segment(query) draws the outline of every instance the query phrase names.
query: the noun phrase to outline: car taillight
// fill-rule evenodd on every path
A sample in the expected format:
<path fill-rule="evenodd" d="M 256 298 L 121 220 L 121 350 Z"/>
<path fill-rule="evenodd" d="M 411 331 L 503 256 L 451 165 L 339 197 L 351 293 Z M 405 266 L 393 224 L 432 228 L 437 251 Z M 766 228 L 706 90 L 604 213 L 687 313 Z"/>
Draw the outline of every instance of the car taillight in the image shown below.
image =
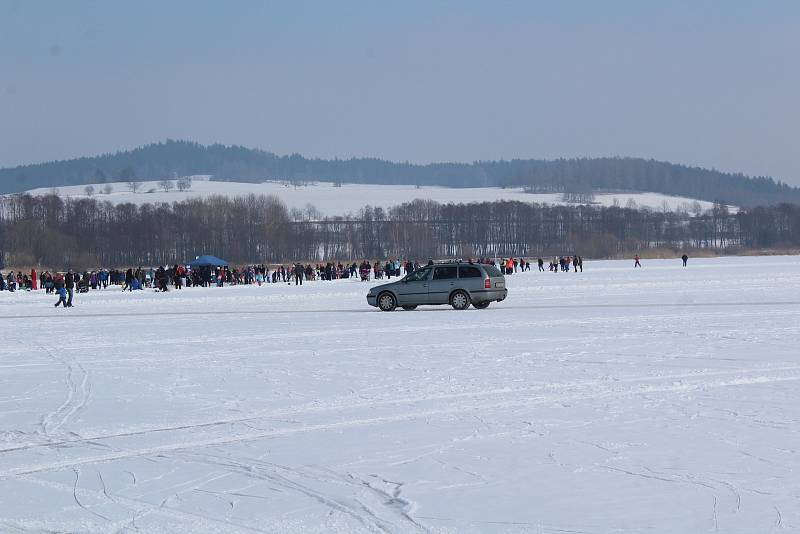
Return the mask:
<path fill-rule="evenodd" d="M 486 289 L 490 289 L 492 287 L 491 282 L 492 281 L 488 278 L 486 278 L 485 281 L 484 286 Z"/>

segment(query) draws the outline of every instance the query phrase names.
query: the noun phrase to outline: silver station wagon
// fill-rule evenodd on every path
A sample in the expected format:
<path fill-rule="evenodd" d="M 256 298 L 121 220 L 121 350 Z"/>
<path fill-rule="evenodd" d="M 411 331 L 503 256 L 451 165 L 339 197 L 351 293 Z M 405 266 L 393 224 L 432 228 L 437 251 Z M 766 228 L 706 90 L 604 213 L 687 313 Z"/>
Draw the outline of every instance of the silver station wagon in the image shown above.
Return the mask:
<path fill-rule="evenodd" d="M 406 310 L 412 310 L 421 305 L 431 305 L 450 304 L 454 309 L 464 310 L 472 306 L 479 309 L 486 309 L 492 301 L 503 301 L 507 295 L 504 276 L 496 266 L 475 263 L 457 262 L 448 262 L 425 266 L 396 282 L 381 285 L 371 288 L 367 296 L 367 303 L 384 311 L 392 311 L 399 306 Z"/>

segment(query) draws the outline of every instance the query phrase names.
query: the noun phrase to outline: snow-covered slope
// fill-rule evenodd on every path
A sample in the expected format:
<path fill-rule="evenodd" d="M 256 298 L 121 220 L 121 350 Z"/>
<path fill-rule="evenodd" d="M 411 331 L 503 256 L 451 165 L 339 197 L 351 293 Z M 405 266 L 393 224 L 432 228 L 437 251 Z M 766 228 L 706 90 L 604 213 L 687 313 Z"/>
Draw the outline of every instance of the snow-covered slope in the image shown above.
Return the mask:
<path fill-rule="evenodd" d="M 184 192 L 175 191 L 165 192 L 159 188 L 158 182 L 142 182 L 138 193 L 131 193 L 126 183 L 111 183 L 111 194 L 101 194 L 106 184 L 93 184 L 95 198 L 116 203 L 130 202 L 138 204 L 149 202 L 171 202 L 199 196 L 220 195 L 273 194 L 278 196 L 291 208 L 304 209 L 309 203 L 325 215 L 340 215 L 356 212 L 367 204 L 386 208 L 419 198 L 437 201 L 463 203 L 500 200 L 514 200 L 554 204 L 563 204 L 561 194 L 529 194 L 520 189 L 423 187 L 418 189 L 414 186 L 345 184 L 338 188 L 330 183 L 319 183 L 295 188 L 278 182 L 246 183 L 209 181 L 207 176 L 203 179 L 193 179 L 191 190 Z M 615 201 L 624 207 L 631 199 L 637 206 L 663 210 L 665 205 L 671 210 L 691 205 L 695 200 L 681 197 L 675 197 L 654 193 L 621 193 L 596 195 L 595 202 L 601 205 L 611 206 Z M 67 186 L 58 188 L 59 195 L 72 197 L 86 197 L 85 186 Z M 52 189 L 34 189 L 30 194 L 39 195 L 49 193 Z M 702 208 L 707 209 L 713 205 L 709 202 L 698 201 Z"/>
<path fill-rule="evenodd" d="M 53 309 L 54 297 L 38 293 L 0 293 L 0 320 L 5 321 L 0 361 L 0 532 L 431 533 L 759 533 L 800 531 L 800 354 L 796 342 L 800 319 L 800 260 L 796 257 L 747 257 L 717 259 L 649 261 L 634 271 L 632 262 L 585 262 L 583 273 L 525 273 L 507 277 L 510 298 L 483 311 L 428 308 L 387 314 L 368 308 L 364 296 L 372 283 L 348 281 L 182 290 L 163 294 L 106 290 L 77 296 L 75 309 Z"/>

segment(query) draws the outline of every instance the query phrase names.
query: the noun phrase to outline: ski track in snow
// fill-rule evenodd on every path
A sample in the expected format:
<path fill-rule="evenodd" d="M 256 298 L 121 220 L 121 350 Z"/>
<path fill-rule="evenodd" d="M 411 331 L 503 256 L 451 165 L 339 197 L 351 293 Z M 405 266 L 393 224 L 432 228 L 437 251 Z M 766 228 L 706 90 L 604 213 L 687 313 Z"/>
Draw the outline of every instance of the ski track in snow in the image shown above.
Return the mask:
<path fill-rule="evenodd" d="M 66 370 L 65 382 L 66 388 L 66 398 L 62 405 L 55 410 L 42 416 L 40 423 L 41 433 L 48 439 L 53 439 L 55 434 L 87 405 L 91 392 L 91 385 L 89 374 L 83 366 L 75 360 L 69 360 L 59 355 L 57 351 L 43 345 L 35 345 L 43 351 L 55 362 L 62 365 Z"/>
<path fill-rule="evenodd" d="M 0 530 L 12 532 L 582 532 L 765 532 L 800 529 L 800 436 L 800 354 L 795 345 L 800 326 L 800 257 L 693 259 L 685 270 L 678 261 L 648 261 L 634 272 L 630 262 L 587 262 L 585 273 L 526 273 L 509 276 L 510 299 L 484 310 L 455 311 L 435 307 L 386 314 L 369 309 L 363 297 L 371 284 L 353 281 L 184 290 L 165 294 L 111 290 L 76 296 L 76 309 L 55 310 L 45 294 L 0 293 L 0 316 L 9 335 L 0 350 Z"/>

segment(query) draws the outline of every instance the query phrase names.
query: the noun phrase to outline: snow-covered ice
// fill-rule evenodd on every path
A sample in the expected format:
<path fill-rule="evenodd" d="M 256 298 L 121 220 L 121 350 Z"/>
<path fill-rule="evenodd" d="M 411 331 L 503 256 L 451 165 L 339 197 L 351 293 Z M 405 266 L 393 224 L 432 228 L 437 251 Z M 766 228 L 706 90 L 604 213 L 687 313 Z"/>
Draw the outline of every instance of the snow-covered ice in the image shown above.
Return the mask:
<path fill-rule="evenodd" d="M 536 193 L 527 193 L 521 188 L 484 187 L 480 188 L 417 187 L 410 185 L 345 184 L 337 188 L 331 183 L 321 182 L 295 188 L 280 182 L 247 183 L 210 181 L 207 175 L 193 181 L 191 190 L 182 192 L 175 190 L 165 192 L 160 189 L 157 181 L 142 182 L 137 193 L 130 192 L 126 183 L 110 183 L 113 190 L 110 194 L 100 194 L 106 184 L 94 184 L 95 192 L 91 197 L 101 201 L 109 201 L 115 204 L 130 202 L 135 204 L 182 201 L 189 198 L 206 197 L 211 195 L 240 196 L 251 194 L 270 194 L 278 196 L 289 208 L 304 209 L 309 203 L 324 215 L 334 216 L 357 212 L 366 205 L 387 208 L 416 199 L 425 199 L 443 203 L 463 203 L 505 200 L 544 203 L 552 205 L 563 205 L 562 194 Z M 695 201 L 691 199 L 654 193 L 621 193 L 595 194 L 596 205 L 611 206 L 615 201 L 624 208 L 631 199 L 637 206 L 660 210 L 666 205 L 667 209 L 672 210 L 692 205 Z M 65 186 L 56 188 L 60 196 L 75 198 L 87 198 L 83 186 Z M 52 192 L 52 188 L 41 188 L 28 191 L 33 195 L 43 195 Z M 698 201 L 704 211 L 714 206 L 712 202 Z M 731 205 L 731 211 L 737 211 Z"/>
<path fill-rule="evenodd" d="M 502 532 L 657 533 L 798 531 L 800 524 L 800 257 L 744 257 L 713 259 L 647 261 L 634 271 L 632 261 L 586 261 L 584 273 L 524 273 L 508 277 L 509 299 L 486 310 L 455 311 L 444 306 L 386 314 L 367 307 L 364 296 L 370 284 L 353 281 L 182 290 L 163 294 L 110 290 L 77 296 L 74 310 L 53 309 L 54 298 L 40 293 L 0 293 L 4 344 L 0 348 L 0 532 L 436 532 L 457 533 Z"/>

